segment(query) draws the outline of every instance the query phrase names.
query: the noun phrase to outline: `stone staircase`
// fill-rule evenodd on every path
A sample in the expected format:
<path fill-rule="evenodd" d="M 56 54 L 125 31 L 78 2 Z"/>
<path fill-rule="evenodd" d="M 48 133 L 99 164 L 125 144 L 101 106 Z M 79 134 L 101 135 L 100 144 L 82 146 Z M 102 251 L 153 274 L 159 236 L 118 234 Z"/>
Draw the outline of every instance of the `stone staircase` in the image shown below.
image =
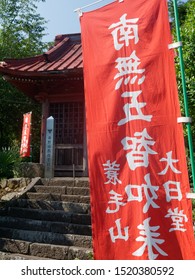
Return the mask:
<path fill-rule="evenodd" d="M 16 199 L 9 201 L 4 207 L 0 209 L 0 259 L 37 259 L 54 259 L 58 260 L 91 259 L 93 258 L 92 248 L 91 227 L 89 188 L 89 183 L 87 178 L 81 178 L 77 179 L 69 178 L 56 178 L 48 180 L 38 178 L 35 183 L 28 187 L 28 189 Z"/>

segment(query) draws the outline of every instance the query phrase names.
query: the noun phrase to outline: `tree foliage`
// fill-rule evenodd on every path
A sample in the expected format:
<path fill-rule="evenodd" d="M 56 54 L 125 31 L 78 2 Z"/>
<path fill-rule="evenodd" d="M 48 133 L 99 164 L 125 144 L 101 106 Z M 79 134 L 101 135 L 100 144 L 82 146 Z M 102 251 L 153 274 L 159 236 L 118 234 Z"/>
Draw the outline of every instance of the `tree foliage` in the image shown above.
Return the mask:
<path fill-rule="evenodd" d="M 194 63 L 195 51 L 195 0 L 188 0 L 187 2 L 182 1 L 178 1 L 178 6 L 180 25 L 181 36 L 183 47 L 183 56 L 185 68 L 185 73 L 187 90 L 189 111 L 193 121 L 191 126 L 192 130 L 192 134 L 194 135 L 193 140 L 195 146 L 195 121 L 194 123 L 195 117 L 195 67 Z M 184 114 L 184 107 L 182 87 L 181 74 L 179 63 L 179 56 L 176 60 L 176 66 L 178 83 L 179 95 L 180 93 L 181 106 Z M 177 41 L 175 28 L 173 7 L 172 2 L 174 1 L 170 1 L 169 5 L 171 17 L 173 22 L 172 27 L 173 29 L 173 33 L 175 37 L 175 41 Z"/>
<path fill-rule="evenodd" d="M 185 5 L 186 11 L 185 17 L 181 25 L 181 33 L 183 45 L 183 51 L 185 67 L 186 82 L 187 86 L 188 102 L 190 114 L 193 120 L 192 128 L 194 137 L 195 135 L 195 126 L 194 122 L 195 118 L 195 67 L 194 63 L 195 51 L 195 3 L 193 0 L 189 0 Z M 195 140 L 194 143 L 195 145 Z"/>
<path fill-rule="evenodd" d="M 45 25 L 46 21 L 36 12 L 37 8 L 36 3 L 42 1 L 44 2 L 46 0 L 1 0 L 0 5 L 0 24 L 1 28 L 0 37 L 0 58 L 16 58 L 25 57 L 30 55 L 34 55 L 41 52 L 45 46 L 42 40 L 45 30 Z"/>
<path fill-rule="evenodd" d="M 0 0 L 0 61 L 2 61 L 6 58 L 21 58 L 33 56 L 42 53 L 45 48 L 47 48 L 47 44 L 42 41 L 43 37 L 45 34 L 45 28 L 46 21 L 37 12 L 37 2 L 46 0 Z M 36 145 L 39 146 L 40 136 L 40 125 L 41 113 L 40 104 L 36 103 L 35 101 L 31 100 L 8 83 L 0 76 L 0 149 L 3 147 L 11 146 L 15 143 L 20 143 L 21 134 L 22 128 L 23 114 L 32 111 L 33 115 L 33 137 L 35 150 L 37 149 Z"/>

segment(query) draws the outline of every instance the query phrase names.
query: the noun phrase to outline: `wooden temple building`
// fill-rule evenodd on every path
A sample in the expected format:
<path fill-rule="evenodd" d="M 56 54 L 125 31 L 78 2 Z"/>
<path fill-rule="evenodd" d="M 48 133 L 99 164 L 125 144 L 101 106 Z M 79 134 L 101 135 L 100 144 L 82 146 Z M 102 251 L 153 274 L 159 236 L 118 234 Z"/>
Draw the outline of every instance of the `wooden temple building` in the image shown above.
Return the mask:
<path fill-rule="evenodd" d="M 42 104 L 42 121 L 41 138 L 40 163 L 44 164 L 45 155 L 46 121 L 48 117 L 52 116 L 55 121 L 55 156 L 54 171 L 55 176 L 70 176 L 74 173 L 77 176 L 88 176 L 87 159 L 85 119 L 84 98 L 83 65 L 81 39 L 80 34 L 72 34 L 70 35 L 60 35 L 56 36 L 54 46 L 44 53 L 40 55 L 33 57 L 21 59 L 8 59 L 0 63 L 0 73 L 7 81 L 29 97 L 36 100 Z"/>

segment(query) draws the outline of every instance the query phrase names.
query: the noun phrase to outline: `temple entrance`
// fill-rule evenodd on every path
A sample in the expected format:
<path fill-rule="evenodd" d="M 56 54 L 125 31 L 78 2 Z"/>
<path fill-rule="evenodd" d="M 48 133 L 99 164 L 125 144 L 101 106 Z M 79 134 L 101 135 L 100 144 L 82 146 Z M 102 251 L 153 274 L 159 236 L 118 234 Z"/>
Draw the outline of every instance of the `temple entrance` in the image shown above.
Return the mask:
<path fill-rule="evenodd" d="M 85 142 L 85 136 L 84 113 L 84 104 L 81 100 L 81 102 L 73 102 L 55 103 L 51 103 L 49 110 L 49 115 L 55 119 L 55 164 L 55 176 L 83 176 L 86 168 L 86 161 L 84 144 Z"/>
<path fill-rule="evenodd" d="M 51 115 L 55 121 L 55 147 L 54 176 L 59 177 L 67 177 L 88 176 L 87 155 L 84 102 L 83 64 L 81 38 L 80 34 L 64 34 L 55 36 L 54 45 L 48 51 L 34 57 L 19 59 L 8 59 L 0 64 L 0 74 L 11 84 L 26 95 L 42 104 L 41 134 L 40 157 L 40 163 L 45 166 L 46 140 L 46 126 L 47 120 Z"/>

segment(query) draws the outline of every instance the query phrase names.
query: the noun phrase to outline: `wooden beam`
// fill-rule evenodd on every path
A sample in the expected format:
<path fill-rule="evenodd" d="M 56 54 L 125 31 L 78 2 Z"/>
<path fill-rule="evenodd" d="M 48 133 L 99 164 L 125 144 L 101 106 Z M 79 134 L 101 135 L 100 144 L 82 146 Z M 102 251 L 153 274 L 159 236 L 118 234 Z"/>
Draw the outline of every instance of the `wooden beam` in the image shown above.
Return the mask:
<path fill-rule="evenodd" d="M 40 155 L 40 163 L 42 164 L 46 163 L 44 162 L 45 160 L 45 153 L 46 131 L 46 121 L 49 115 L 49 102 L 47 98 L 42 104 L 42 112 L 41 129 L 41 138 Z"/>

